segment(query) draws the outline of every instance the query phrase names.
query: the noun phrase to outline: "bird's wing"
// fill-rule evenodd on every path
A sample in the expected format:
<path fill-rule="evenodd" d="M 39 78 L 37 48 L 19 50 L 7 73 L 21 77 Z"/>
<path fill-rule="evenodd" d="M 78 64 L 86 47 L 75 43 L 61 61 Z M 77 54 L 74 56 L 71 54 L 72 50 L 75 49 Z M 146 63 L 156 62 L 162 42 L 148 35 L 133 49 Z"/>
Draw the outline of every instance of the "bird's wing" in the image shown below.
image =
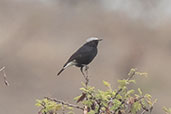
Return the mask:
<path fill-rule="evenodd" d="M 83 53 L 85 53 L 87 51 L 83 49 L 85 47 L 82 47 L 78 49 L 68 60 L 65 64 L 64 67 L 69 63 L 74 60 L 78 59 L 78 58 L 82 57 Z"/>
<path fill-rule="evenodd" d="M 88 59 L 90 55 L 91 52 L 93 54 L 92 50 L 93 52 L 93 48 L 87 46 L 83 46 L 80 48 L 72 55 L 64 66 L 65 66 L 72 61 L 75 60 L 78 62 L 78 61 Z M 96 56 L 96 53 L 95 54 Z"/>

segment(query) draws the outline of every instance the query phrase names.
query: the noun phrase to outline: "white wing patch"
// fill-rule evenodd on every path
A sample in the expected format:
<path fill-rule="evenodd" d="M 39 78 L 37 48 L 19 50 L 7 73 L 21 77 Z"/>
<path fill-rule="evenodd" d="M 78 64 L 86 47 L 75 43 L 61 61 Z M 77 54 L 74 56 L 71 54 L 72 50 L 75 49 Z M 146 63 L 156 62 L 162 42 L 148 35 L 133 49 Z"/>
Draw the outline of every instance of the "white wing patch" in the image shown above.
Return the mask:
<path fill-rule="evenodd" d="M 75 65 L 76 65 L 76 61 L 74 60 L 70 62 L 63 68 L 66 69 L 68 67 Z"/>

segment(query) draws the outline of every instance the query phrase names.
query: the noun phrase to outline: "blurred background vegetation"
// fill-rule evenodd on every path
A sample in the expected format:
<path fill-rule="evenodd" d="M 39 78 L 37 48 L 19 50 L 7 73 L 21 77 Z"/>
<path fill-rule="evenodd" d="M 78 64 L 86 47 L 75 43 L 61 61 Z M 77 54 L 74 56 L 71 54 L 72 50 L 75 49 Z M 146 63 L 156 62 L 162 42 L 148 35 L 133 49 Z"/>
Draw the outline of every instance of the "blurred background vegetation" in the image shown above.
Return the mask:
<path fill-rule="evenodd" d="M 141 78 L 137 80 L 137 85 L 145 92 L 150 93 L 153 97 L 158 99 L 158 101 L 154 108 L 153 114 L 162 114 L 162 106 L 170 107 L 171 97 L 170 83 L 171 65 L 171 34 L 170 30 L 171 22 L 171 0 L 95 0 L 13 0 L 0 0 L 0 67 L 6 66 L 6 72 L 11 86 L 7 87 L 3 84 L 3 76 L 0 77 L 0 113 L 5 114 L 33 114 L 37 113 L 37 109 L 34 105 L 36 99 L 42 98 L 46 96 L 62 99 L 66 101 L 73 102 L 73 98 L 79 95 L 81 91 L 77 90 L 82 86 L 80 82 L 84 80 L 79 70 L 79 69 L 71 67 L 64 72 L 61 76 L 57 78 L 56 74 L 71 54 L 83 44 L 88 37 L 95 36 L 103 38 L 103 42 L 99 46 L 99 52 L 97 57 L 90 65 L 89 73 L 90 75 L 90 85 L 103 89 L 102 80 L 105 80 L 111 83 L 113 87 L 115 87 L 118 79 L 124 79 L 131 67 L 135 67 L 144 72 L 148 72 L 149 76 L 147 79 Z"/>

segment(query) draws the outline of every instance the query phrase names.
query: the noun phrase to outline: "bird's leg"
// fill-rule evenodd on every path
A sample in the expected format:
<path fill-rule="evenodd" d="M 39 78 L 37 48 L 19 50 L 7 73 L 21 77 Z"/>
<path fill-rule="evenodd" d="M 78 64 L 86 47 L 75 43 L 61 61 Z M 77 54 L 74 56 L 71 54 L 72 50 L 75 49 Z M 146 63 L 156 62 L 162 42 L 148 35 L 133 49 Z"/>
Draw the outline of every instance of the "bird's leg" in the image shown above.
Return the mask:
<path fill-rule="evenodd" d="M 88 76 L 88 71 L 87 73 L 88 69 L 88 67 L 89 66 L 84 66 L 80 68 L 81 71 L 86 81 L 85 84 L 87 86 L 89 81 Z M 85 75 L 84 71 L 87 72 L 86 75 Z M 85 71 L 84 68 L 85 67 Z"/>
<path fill-rule="evenodd" d="M 83 66 L 85 67 L 85 71 L 86 75 L 85 80 L 86 78 L 86 85 L 88 85 L 89 81 L 88 75 L 88 71 L 89 67 L 87 65 Z"/>
<path fill-rule="evenodd" d="M 85 78 L 86 78 L 85 73 L 84 75 L 83 68 L 85 67 L 81 67 L 80 69 L 82 74 L 84 77 Z"/>
<path fill-rule="evenodd" d="M 89 68 L 86 64 L 85 68 L 85 72 L 87 77 L 88 77 L 88 70 Z"/>

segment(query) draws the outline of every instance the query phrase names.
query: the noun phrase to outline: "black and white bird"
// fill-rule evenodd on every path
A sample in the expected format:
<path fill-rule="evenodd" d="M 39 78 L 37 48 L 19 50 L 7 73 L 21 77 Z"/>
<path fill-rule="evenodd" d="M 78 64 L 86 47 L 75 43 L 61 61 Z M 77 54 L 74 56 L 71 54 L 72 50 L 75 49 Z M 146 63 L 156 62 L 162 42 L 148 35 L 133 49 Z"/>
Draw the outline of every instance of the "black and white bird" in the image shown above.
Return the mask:
<path fill-rule="evenodd" d="M 87 65 L 94 59 L 97 54 L 98 51 L 97 48 L 99 41 L 102 41 L 102 39 L 96 37 L 92 37 L 88 39 L 87 39 L 85 44 L 76 51 L 68 60 L 64 65 L 62 69 L 61 69 L 57 75 L 60 75 L 62 72 L 63 71 L 70 66 L 73 66 L 80 67 L 80 69 L 83 75 L 84 75 L 83 70 L 84 66 L 87 70 L 88 68 L 88 66 Z"/>

